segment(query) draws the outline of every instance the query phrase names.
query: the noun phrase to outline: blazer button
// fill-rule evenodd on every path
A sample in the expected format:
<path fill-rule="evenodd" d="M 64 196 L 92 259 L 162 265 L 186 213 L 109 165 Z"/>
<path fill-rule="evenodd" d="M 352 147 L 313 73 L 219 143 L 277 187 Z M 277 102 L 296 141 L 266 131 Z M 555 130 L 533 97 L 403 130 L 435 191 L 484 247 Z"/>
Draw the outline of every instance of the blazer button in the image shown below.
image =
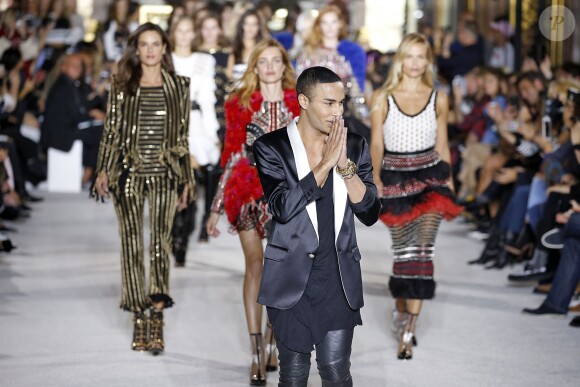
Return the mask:
<path fill-rule="evenodd" d="M 308 257 L 312 259 L 315 257 L 315 254 L 311 253 L 310 254 L 309 252 Z"/>

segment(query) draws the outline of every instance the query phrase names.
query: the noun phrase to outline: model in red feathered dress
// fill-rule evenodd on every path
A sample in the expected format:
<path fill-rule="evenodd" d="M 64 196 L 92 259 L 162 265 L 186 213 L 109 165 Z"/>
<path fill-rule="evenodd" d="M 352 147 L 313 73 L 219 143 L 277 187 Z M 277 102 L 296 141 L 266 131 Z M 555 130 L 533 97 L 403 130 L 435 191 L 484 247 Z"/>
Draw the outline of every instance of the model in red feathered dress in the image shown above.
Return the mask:
<path fill-rule="evenodd" d="M 248 68 L 239 83 L 241 85 L 225 104 L 226 133 L 221 162 L 224 169 L 212 207 L 212 213 L 207 223 L 208 234 L 215 237 L 219 235 L 216 225 L 220 214 L 225 211 L 230 225 L 230 231 L 238 233 L 244 254 L 246 265 L 243 296 L 247 322 L 254 355 L 250 375 L 251 385 L 262 385 L 266 383 L 265 370 L 277 369 L 277 358 L 271 326 L 266 329 L 266 343 L 264 347 L 262 336 L 262 307 L 257 301 L 263 266 L 263 253 L 261 239 L 267 236 L 270 217 L 267 211 L 267 205 L 253 158 L 252 147 L 255 139 L 262 135 L 287 126 L 295 116 L 299 116 L 299 106 L 295 89 L 295 73 L 282 46 L 274 39 L 267 39 L 256 45 L 248 61 Z"/>
<path fill-rule="evenodd" d="M 299 107 L 295 90 L 284 90 L 284 97 L 283 101 L 269 102 L 264 100 L 260 91 L 253 92 L 250 99 L 250 107 L 241 106 L 239 97 L 235 95 L 225 103 L 226 133 L 224 148 L 221 159 L 221 164 L 225 171 L 220 182 L 214 203 L 212 207 L 213 212 L 221 213 L 225 211 L 233 233 L 242 230 L 257 230 L 261 238 L 267 237 L 267 225 L 270 217 L 266 210 L 266 204 L 251 150 L 252 142 L 261 135 L 286 126 L 290 123 L 294 116 L 299 116 Z"/>

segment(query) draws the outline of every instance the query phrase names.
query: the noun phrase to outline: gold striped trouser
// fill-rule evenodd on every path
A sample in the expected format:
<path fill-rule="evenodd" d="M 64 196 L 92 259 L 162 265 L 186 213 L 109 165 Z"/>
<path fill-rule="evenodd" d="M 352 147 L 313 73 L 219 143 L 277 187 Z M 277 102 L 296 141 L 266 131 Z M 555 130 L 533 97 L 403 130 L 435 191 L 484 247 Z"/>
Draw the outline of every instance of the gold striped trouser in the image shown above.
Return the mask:
<path fill-rule="evenodd" d="M 175 183 L 169 179 L 167 175 L 157 176 L 146 176 L 130 174 L 123 188 L 118 190 L 113 197 L 118 222 L 122 248 L 121 253 L 122 294 L 120 307 L 126 310 L 136 312 L 145 310 L 153 303 L 163 301 L 166 307 L 170 307 L 174 303 L 169 294 L 169 272 L 173 222 L 178 197 Z M 143 231 L 143 218 L 145 198 L 148 202 L 150 221 L 150 266 L 148 295 L 145 294 L 145 275 Z"/>

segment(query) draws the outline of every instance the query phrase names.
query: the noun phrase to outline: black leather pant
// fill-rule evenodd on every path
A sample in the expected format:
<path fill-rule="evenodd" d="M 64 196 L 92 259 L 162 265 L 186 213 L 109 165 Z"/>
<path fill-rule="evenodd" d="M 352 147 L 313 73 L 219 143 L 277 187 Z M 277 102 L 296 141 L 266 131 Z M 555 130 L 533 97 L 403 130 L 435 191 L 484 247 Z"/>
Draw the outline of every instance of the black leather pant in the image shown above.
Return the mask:
<path fill-rule="evenodd" d="M 316 345 L 316 360 L 323 387 L 351 387 L 353 384 L 350 372 L 350 358 L 354 328 L 342 330 L 330 331 L 320 343 Z M 311 354 L 307 353 L 295 352 L 287 348 L 278 340 L 277 345 L 279 353 L 279 361 L 280 369 L 278 387 L 306 387 L 310 369 L 310 362 Z"/>

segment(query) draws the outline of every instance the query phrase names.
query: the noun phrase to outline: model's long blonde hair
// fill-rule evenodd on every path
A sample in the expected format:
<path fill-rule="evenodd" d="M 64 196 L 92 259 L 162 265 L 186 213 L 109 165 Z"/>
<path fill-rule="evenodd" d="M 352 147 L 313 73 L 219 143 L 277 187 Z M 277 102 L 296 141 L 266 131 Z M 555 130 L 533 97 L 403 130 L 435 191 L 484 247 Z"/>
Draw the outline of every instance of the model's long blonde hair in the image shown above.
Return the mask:
<path fill-rule="evenodd" d="M 422 76 L 422 82 L 430 88 L 434 88 L 434 71 L 433 67 L 434 57 L 431 47 L 427 39 L 424 35 L 416 33 L 412 33 L 405 36 L 401 42 L 398 48 L 390 68 L 388 76 L 384 84 L 380 87 L 377 99 L 373 108 L 380 109 L 385 106 L 388 96 L 391 95 L 401 82 L 403 75 L 402 68 L 404 59 L 412 45 L 419 44 L 426 46 L 426 53 L 429 64 L 426 70 Z"/>
<path fill-rule="evenodd" d="M 253 92 L 260 89 L 260 82 L 258 76 L 254 71 L 257 66 L 257 63 L 260 56 L 267 48 L 274 47 L 279 49 L 281 54 L 284 65 L 284 71 L 282 79 L 282 88 L 285 90 L 290 89 L 294 89 L 296 85 L 296 77 L 294 69 L 284 48 L 278 41 L 272 38 L 268 38 L 260 42 L 254 47 L 248 61 L 247 69 L 239 82 L 241 86 L 232 93 L 234 95 L 238 95 L 241 105 L 247 108 L 250 106 L 250 99 Z"/>

